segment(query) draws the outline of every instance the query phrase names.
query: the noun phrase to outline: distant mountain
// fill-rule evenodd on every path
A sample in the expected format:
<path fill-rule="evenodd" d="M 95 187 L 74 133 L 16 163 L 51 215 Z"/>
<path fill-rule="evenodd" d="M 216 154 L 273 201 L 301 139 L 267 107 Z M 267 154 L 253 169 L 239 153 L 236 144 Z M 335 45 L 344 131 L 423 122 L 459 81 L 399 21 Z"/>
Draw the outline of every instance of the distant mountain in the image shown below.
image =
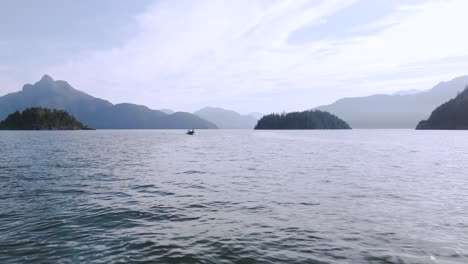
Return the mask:
<path fill-rule="evenodd" d="M 36 107 L 37 108 L 28 108 L 21 112 L 17 111 L 9 115 L 4 121 L 0 122 L 0 130 L 89 130 L 91 129 L 85 126 L 67 113 L 66 111 Z"/>
<path fill-rule="evenodd" d="M 108 101 L 94 97 L 73 88 L 66 81 L 54 81 L 50 76 L 45 75 L 41 80 L 33 85 L 29 84 L 24 85 L 22 91 L 8 94 L 0 98 L 0 120 L 2 120 L 11 113 L 31 107 L 43 107 L 64 110 L 71 114 L 86 125 L 94 128 L 103 129 L 150 129 L 195 128 L 199 129 L 208 128 L 217 128 L 214 124 L 190 113 L 176 113 L 168 115 L 160 111 L 152 110 L 145 106 L 125 103 L 114 105 Z"/>
<path fill-rule="evenodd" d="M 408 90 L 406 90 L 398 91 L 392 94 L 393 95 L 407 95 L 414 94 L 422 92 L 422 90 L 412 89 Z"/>
<path fill-rule="evenodd" d="M 254 129 L 352 129 L 347 123 L 336 116 L 324 111 L 317 110 L 315 111 L 294 112 L 285 114 L 272 114 L 264 116 L 260 119 Z"/>
<path fill-rule="evenodd" d="M 170 109 L 158 109 L 158 111 L 160 111 L 164 113 L 169 115 L 174 113 L 176 112 Z"/>
<path fill-rule="evenodd" d="M 253 129 L 256 123 L 257 123 L 257 119 L 251 116 L 247 115 L 242 115 L 234 111 L 230 110 L 226 110 L 221 108 L 205 107 L 205 108 L 198 110 L 194 114 L 215 124 L 218 128 L 231 129 Z"/>
<path fill-rule="evenodd" d="M 257 112 L 253 112 L 249 114 L 248 115 L 253 117 L 257 120 L 261 119 L 265 114 Z"/>
<path fill-rule="evenodd" d="M 452 99 L 438 107 L 433 111 L 428 120 L 424 120 L 419 123 L 416 129 L 433 129 L 462 130 L 460 129 L 467 130 L 468 128 L 468 86 L 464 91 L 459 94 L 453 99 Z"/>
<path fill-rule="evenodd" d="M 315 109 L 324 110 L 341 117 L 345 120 L 354 128 L 414 128 L 420 120 L 426 119 L 434 108 L 454 97 L 468 84 L 468 76 L 462 76 L 447 82 L 442 82 L 429 90 L 414 94 L 400 95 L 374 95 L 366 97 L 345 98 L 339 100 L 332 104 L 313 108 Z"/>

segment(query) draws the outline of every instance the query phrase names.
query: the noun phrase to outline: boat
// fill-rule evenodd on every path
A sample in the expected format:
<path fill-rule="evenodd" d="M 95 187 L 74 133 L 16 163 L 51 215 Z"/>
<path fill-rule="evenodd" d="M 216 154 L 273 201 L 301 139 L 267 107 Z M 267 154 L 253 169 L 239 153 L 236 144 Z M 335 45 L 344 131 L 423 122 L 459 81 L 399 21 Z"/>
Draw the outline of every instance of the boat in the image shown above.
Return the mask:
<path fill-rule="evenodd" d="M 192 129 L 193 130 L 188 130 L 186 134 L 189 135 L 194 135 L 195 133 L 196 132 Z"/>

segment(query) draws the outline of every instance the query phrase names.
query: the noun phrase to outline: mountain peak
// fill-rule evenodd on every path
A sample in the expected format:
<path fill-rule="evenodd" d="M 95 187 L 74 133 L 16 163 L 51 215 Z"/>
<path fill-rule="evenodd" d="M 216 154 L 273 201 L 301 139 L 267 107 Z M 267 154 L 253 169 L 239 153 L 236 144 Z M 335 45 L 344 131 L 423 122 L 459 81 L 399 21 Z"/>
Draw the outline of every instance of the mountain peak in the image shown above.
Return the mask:
<path fill-rule="evenodd" d="M 82 95 L 88 96 L 89 97 L 90 96 L 80 91 L 76 90 L 69 84 L 65 81 L 59 80 L 55 80 L 49 75 L 45 74 L 39 81 L 33 84 L 26 84 L 24 85 L 22 90 L 26 92 L 30 92 L 33 91 L 36 93 L 40 91 L 43 92 L 52 93 L 50 92 L 57 93 L 79 93 Z"/>
<path fill-rule="evenodd" d="M 46 74 L 41 78 L 42 79 L 38 82 L 43 83 L 53 83 L 54 81 L 54 79 L 50 76 Z"/>
<path fill-rule="evenodd" d="M 33 84 L 26 84 L 24 85 L 22 90 L 25 91 L 30 91 L 38 89 L 38 87 L 42 89 L 46 88 L 47 89 L 51 89 L 56 86 L 56 84 L 55 80 L 51 77 L 49 75 L 45 74 L 39 81 L 32 85 Z"/>

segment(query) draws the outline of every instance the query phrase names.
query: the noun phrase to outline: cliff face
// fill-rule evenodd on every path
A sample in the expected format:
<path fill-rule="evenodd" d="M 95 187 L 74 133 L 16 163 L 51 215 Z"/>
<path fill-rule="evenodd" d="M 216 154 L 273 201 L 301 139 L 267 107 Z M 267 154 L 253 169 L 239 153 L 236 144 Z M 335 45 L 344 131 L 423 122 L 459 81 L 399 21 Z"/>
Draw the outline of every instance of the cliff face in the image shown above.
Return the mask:
<path fill-rule="evenodd" d="M 17 111 L 9 115 L 4 121 L 0 122 L 0 129 L 3 130 L 87 130 L 89 129 L 66 112 L 62 110 L 49 109 L 37 107 L 38 108 L 29 108 L 21 112 Z"/>
<path fill-rule="evenodd" d="M 327 112 L 317 110 L 315 111 L 294 112 L 285 114 L 273 114 L 267 115 L 261 118 L 258 122 L 255 129 L 352 129 L 347 123 L 336 116 L 331 114 Z"/>
<path fill-rule="evenodd" d="M 436 108 L 432 113 L 428 119 L 422 121 L 417 125 L 416 129 L 434 129 L 457 130 L 464 130 L 468 129 L 468 86 L 465 90 L 460 93 L 454 98 Z"/>

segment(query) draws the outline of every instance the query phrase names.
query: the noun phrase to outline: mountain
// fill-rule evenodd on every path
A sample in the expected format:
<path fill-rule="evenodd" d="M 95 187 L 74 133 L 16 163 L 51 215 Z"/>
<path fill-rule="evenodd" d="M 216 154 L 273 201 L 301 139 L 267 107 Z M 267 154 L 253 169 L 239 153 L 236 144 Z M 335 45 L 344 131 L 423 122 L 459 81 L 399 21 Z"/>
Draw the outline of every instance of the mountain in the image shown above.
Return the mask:
<path fill-rule="evenodd" d="M 257 123 L 257 119 L 251 116 L 247 115 L 242 115 L 236 112 L 231 110 L 227 110 L 220 108 L 208 107 L 198 110 L 194 114 L 215 124 L 218 128 L 231 129 L 253 129 L 256 123 Z"/>
<path fill-rule="evenodd" d="M 391 95 L 405 95 L 416 94 L 424 91 L 415 89 L 410 89 L 408 90 L 404 90 L 395 92 Z"/>
<path fill-rule="evenodd" d="M 209 128 L 217 128 L 214 124 L 190 113 L 185 113 L 181 112 L 168 115 L 160 111 L 150 109 L 145 106 L 126 103 L 114 105 L 108 101 L 97 98 L 75 89 L 64 81 L 54 81 L 50 76 L 45 75 L 41 80 L 33 85 L 27 83 L 21 91 L 13 93 L 0 97 L 0 120 L 3 120 L 8 114 L 31 107 L 41 107 L 64 110 L 71 114 L 86 125 L 94 128 L 103 129 L 151 129 L 194 128 L 198 129 Z"/>
<path fill-rule="evenodd" d="M 4 121 L 0 122 L 0 130 L 89 130 L 91 129 L 85 126 L 67 113 L 66 111 L 60 110 L 41 108 L 28 108 L 21 112 L 17 111 L 9 115 Z"/>
<path fill-rule="evenodd" d="M 420 120 L 426 119 L 434 108 L 456 96 L 458 92 L 462 91 L 468 82 L 468 76 L 462 76 L 447 82 L 442 82 L 429 90 L 414 94 L 398 95 L 375 95 L 364 97 L 347 98 L 341 99 L 329 105 L 321 106 L 314 108 L 332 113 L 344 119 L 354 128 L 414 128 Z"/>
<path fill-rule="evenodd" d="M 171 115 L 169 114 L 173 114 L 176 112 L 170 109 L 158 109 L 158 111 L 160 111 L 166 114 Z"/>
<path fill-rule="evenodd" d="M 464 91 L 460 93 L 454 98 L 436 108 L 431 114 L 428 120 L 424 120 L 419 123 L 416 129 L 431 129 L 464 130 L 468 130 L 468 86 Z"/>
<path fill-rule="evenodd" d="M 251 116 L 257 120 L 261 119 L 265 114 L 257 112 L 253 112 L 247 115 Z"/>
<path fill-rule="evenodd" d="M 285 114 L 272 114 L 264 116 L 260 119 L 254 129 L 352 129 L 347 123 L 336 116 L 324 111 L 317 110 L 315 111 L 294 112 Z"/>

